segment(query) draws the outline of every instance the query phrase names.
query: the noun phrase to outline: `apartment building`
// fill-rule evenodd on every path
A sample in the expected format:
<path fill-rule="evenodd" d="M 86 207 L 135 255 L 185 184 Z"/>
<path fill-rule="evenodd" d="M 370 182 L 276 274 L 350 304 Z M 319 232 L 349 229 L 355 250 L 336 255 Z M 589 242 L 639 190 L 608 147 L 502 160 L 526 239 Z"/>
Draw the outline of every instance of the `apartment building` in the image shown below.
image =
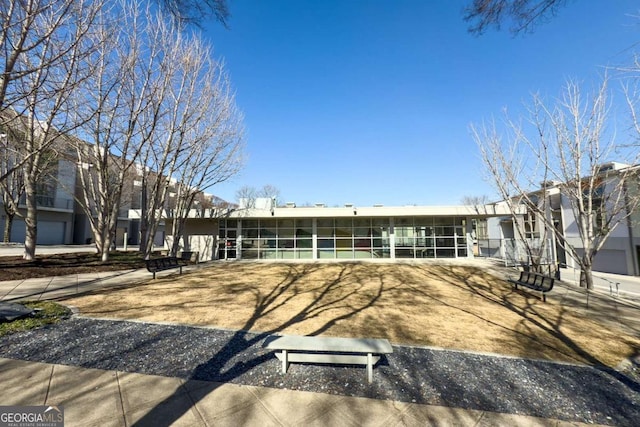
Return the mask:
<path fill-rule="evenodd" d="M 538 209 L 543 207 L 547 220 L 545 221 L 530 209 L 525 208 L 526 212 L 521 215 L 490 218 L 487 222 L 487 239 L 480 243 L 491 256 L 502 258 L 511 263 L 527 262 L 527 256 L 523 247 L 521 233 L 529 241 L 544 247 L 542 254 L 542 262 L 553 264 L 557 263 L 572 268 L 579 268 L 575 260 L 562 246 L 560 241 L 564 239 L 581 253 L 582 242 L 574 211 L 569 198 L 562 190 L 559 182 L 547 182 L 542 184 L 540 189 L 529 194 L 529 199 L 537 203 Z M 619 186 L 619 177 L 625 174 L 637 171 L 640 166 L 611 162 L 601 166 L 600 171 L 607 176 L 597 191 L 601 192 L 603 202 L 596 196 L 593 201 L 598 205 L 594 226 L 601 227 L 614 215 L 619 217 L 602 247 L 594 257 L 593 271 L 630 275 L 640 275 L 640 213 L 636 207 L 640 192 L 637 176 L 633 179 L 626 181 L 624 186 Z M 604 195 L 615 191 L 622 191 L 620 209 L 615 211 L 612 204 Z M 553 224 L 553 228 L 548 227 L 547 224 Z"/>

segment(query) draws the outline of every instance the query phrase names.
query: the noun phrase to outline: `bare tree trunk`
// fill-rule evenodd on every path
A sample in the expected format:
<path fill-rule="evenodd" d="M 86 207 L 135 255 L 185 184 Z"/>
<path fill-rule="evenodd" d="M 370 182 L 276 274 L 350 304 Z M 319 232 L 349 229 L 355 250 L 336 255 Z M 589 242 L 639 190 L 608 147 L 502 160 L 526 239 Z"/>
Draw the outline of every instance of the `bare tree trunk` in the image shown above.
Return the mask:
<path fill-rule="evenodd" d="M 34 260 L 36 251 L 37 239 L 37 203 L 34 173 L 27 173 L 27 178 L 25 179 L 27 212 L 25 217 L 26 233 L 25 237 L 23 258 L 26 260 Z"/>
<path fill-rule="evenodd" d="M 13 224 L 14 217 L 15 216 L 10 214 L 6 213 L 4 231 L 3 242 L 5 243 L 9 243 Z"/>
<path fill-rule="evenodd" d="M 592 290 L 594 287 L 592 268 L 591 263 L 587 260 L 583 260 L 580 273 L 580 281 L 579 283 L 580 287 L 584 287 L 589 290 Z"/>

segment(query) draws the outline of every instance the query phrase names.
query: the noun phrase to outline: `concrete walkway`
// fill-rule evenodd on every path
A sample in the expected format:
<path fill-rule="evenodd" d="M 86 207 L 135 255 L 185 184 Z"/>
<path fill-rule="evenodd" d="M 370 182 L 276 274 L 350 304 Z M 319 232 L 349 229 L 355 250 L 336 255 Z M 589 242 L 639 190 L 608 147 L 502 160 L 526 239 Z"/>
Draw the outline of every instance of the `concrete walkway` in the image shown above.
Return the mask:
<path fill-rule="evenodd" d="M 579 426 L 584 424 L 517 415 L 353 397 L 191 380 L 187 381 L 175 378 L 47 364 L 0 358 L 0 404 L 25 406 L 40 405 L 59 405 L 64 409 L 65 426 L 167 426 L 163 414 L 179 413 L 184 415 L 170 425 L 183 426 L 351 426 L 454 426 Z"/>
<path fill-rule="evenodd" d="M 574 426 L 583 424 L 519 415 L 335 395 L 182 379 L 126 372 L 101 370 L 0 358 L 0 405 L 60 405 L 64 408 L 65 426 L 159 426 L 168 425 L 162 415 L 178 412 L 183 414 L 173 425 L 198 426 L 290 426 L 305 425 L 340 426 L 439 425 L 486 426 Z M 0 282 L 0 301 L 53 299 L 103 288 L 123 286 L 150 279 L 150 272 L 138 270 L 74 275 L 70 276 Z M 640 335 L 640 306 L 637 301 L 615 298 L 596 292 L 587 294 L 570 286 L 562 285 L 553 291 L 553 298 L 598 316 L 605 322 L 621 323 L 635 333 Z M 202 264 L 187 269 L 203 268 Z M 170 271 L 159 274 L 174 274 Z"/>

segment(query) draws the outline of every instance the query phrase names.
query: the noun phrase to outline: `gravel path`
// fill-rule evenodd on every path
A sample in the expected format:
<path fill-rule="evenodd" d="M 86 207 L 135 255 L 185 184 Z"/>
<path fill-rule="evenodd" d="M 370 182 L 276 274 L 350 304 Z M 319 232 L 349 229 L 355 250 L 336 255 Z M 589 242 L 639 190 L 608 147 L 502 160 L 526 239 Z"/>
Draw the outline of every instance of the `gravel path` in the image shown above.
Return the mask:
<path fill-rule="evenodd" d="M 272 353 L 261 348 L 265 335 L 205 328 L 123 321 L 100 320 L 74 317 L 57 325 L 0 338 L 0 357 L 110 370 L 114 370 L 192 379 L 402 401 L 526 415 L 572 421 L 622 426 L 640 426 L 640 384 L 611 369 L 404 346 L 393 346 L 394 353 L 381 361 L 374 371 L 374 382 L 368 385 L 364 367 L 292 364 L 287 374 L 281 375 L 279 362 Z"/>

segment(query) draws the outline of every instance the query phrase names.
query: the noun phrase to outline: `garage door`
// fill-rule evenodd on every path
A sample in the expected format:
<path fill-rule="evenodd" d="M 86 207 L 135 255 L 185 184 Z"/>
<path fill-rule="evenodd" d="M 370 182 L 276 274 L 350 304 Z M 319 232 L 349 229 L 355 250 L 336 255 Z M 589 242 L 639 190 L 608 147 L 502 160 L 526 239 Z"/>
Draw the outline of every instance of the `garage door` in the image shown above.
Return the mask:
<path fill-rule="evenodd" d="M 65 226 L 65 222 L 61 221 L 38 221 L 38 228 L 37 245 L 53 245 L 64 244 Z M 26 235 L 26 232 L 24 220 L 16 219 L 13 223 L 11 237 L 12 242 L 24 243 Z"/>
<path fill-rule="evenodd" d="M 628 274 L 626 262 L 625 252 L 620 250 L 601 250 L 596 256 L 593 266 L 593 270 L 602 272 L 618 274 Z"/>

